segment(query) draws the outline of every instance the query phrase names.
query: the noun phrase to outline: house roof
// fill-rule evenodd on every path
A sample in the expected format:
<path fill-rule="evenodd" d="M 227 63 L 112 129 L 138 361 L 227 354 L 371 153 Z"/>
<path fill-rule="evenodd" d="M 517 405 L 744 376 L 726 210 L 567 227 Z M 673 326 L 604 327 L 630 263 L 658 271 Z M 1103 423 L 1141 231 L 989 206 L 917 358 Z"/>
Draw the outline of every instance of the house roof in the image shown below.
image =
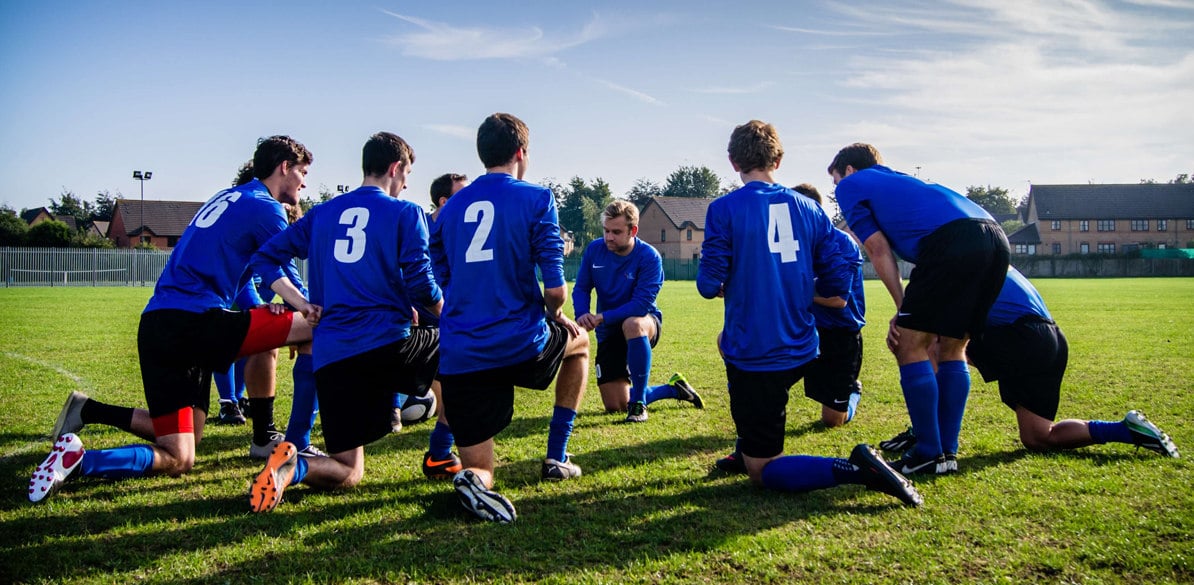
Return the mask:
<path fill-rule="evenodd" d="M 1194 184 L 1100 184 L 1080 185 L 1032 185 L 1030 192 L 1030 203 L 1035 206 L 1039 221 L 1082 219 L 1115 219 L 1194 218 Z"/>
<path fill-rule="evenodd" d="M 1018 244 L 1040 244 L 1041 240 L 1037 223 L 1027 225 L 1007 236 L 1009 243 L 1013 245 Z"/>
<path fill-rule="evenodd" d="M 75 217 L 70 215 L 53 215 L 54 220 L 61 222 L 65 224 L 73 230 L 78 230 L 77 222 Z"/>
<path fill-rule="evenodd" d="M 24 210 L 20 215 L 20 217 L 27 225 L 43 213 L 52 218 L 53 216 L 46 207 L 41 207 L 37 208 Z"/>
<path fill-rule="evenodd" d="M 97 220 L 97 221 L 92 222 L 92 227 L 100 234 L 106 237 L 109 228 L 110 222 L 108 221 Z"/>
<path fill-rule="evenodd" d="M 714 199 L 701 198 L 675 197 L 657 196 L 651 199 L 648 204 L 656 203 L 676 228 L 681 228 L 688 222 L 698 229 L 703 230 L 707 208 Z"/>
<path fill-rule="evenodd" d="M 144 200 L 144 223 L 147 229 L 156 236 L 180 236 L 204 203 L 192 201 L 164 201 Z M 120 216 L 128 237 L 140 234 L 141 222 L 142 201 L 130 199 L 117 199 L 114 212 Z"/>

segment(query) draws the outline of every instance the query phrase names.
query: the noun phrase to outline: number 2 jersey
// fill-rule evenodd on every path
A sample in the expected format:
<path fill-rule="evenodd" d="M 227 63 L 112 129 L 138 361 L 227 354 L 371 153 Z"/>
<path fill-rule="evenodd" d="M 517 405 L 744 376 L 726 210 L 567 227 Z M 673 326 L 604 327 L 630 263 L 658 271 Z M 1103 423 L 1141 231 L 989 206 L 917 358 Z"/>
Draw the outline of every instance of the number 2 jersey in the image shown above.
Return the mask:
<path fill-rule="evenodd" d="M 461 374 L 518 364 L 536 356 L 545 346 L 549 334 L 545 319 L 545 304 L 535 268 L 541 272 L 545 288 L 564 287 L 562 243 L 554 197 L 550 189 L 519 180 L 505 173 L 490 173 L 479 177 L 448 200 L 433 227 L 430 249 L 444 288 L 444 308 L 440 322 L 440 373 Z"/>
<path fill-rule="evenodd" d="M 248 183 L 216 194 L 199 210 L 180 238 L 156 284 L 154 292 L 146 307 L 145 312 L 163 309 L 174 309 L 192 312 L 202 312 L 212 309 L 227 309 L 232 307 L 237 295 L 248 282 L 250 273 L 247 269 L 251 256 L 261 245 L 287 227 L 285 211 L 258 179 Z"/>
<path fill-rule="evenodd" d="M 428 248 L 428 232 L 422 209 L 413 203 L 392 198 L 376 187 L 365 186 L 315 206 L 297 222 L 267 242 L 252 259 L 252 269 L 269 284 L 284 276 L 282 269 L 292 257 L 308 259 L 308 285 L 311 303 L 323 307 L 322 316 L 313 336 L 313 366 L 317 368 L 404 339 L 410 335 L 412 306 L 434 305 L 441 299 L 441 292 L 432 276 Z"/>
<path fill-rule="evenodd" d="M 809 308 L 812 303 L 815 276 L 822 296 L 847 296 L 852 267 L 839 250 L 831 222 L 817 203 L 781 185 L 752 181 L 736 191 L 714 200 L 707 209 L 706 232 L 696 285 L 702 297 L 713 298 L 725 286 L 724 331 L 721 344 L 727 362 L 745 371 L 776 371 L 794 368 L 809 362 L 818 355 L 818 340 L 814 318 Z"/>

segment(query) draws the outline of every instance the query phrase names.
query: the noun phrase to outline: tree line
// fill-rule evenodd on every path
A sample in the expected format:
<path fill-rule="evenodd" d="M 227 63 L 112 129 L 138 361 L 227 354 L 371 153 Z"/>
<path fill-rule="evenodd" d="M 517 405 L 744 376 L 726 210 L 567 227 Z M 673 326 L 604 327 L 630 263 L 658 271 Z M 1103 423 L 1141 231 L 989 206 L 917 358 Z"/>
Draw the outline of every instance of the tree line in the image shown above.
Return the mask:
<path fill-rule="evenodd" d="M 50 198 L 47 208 L 54 217 L 73 217 L 75 226 L 73 230 L 66 222 L 55 220 L 43 221 L 30 227 L 21 216 L 30 210 L 22 209 L 20 214 L 7 205 L 0 206 L 0 246 L 114 248 L 114 243 L 102 235 L 89 233 L 86 228 L 96 221 L 111 221 L 115 206 L 116 199 L 122 197 L 119 192 L 113 194 L 106 190 L 99 191 L 93 201 L 88 201 L 65 189 L 58 198 Z"/>

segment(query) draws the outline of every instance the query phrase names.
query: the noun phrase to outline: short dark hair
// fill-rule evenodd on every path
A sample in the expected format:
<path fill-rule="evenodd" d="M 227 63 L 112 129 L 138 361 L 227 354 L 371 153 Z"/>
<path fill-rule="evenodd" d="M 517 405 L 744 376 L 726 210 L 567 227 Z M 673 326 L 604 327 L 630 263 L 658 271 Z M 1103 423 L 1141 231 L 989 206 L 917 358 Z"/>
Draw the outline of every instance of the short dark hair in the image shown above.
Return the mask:
<path fill-rule="evenodd" d="M 250 160 L 242 164 L 232 184 L 233 187 L 235 187 L 243 185 L 254 180 L 254 162 Z"/>
<path fill-rule="evenodd" d="M 457 182 L 467 180 L 467 176 L 462 174 L 452 173 L 447 173 L 436 178 L 430 185 L 430 194 L 433 206 L 438 207 L 440 198 L 447 199 L 453 195 L 452 187 Z"/>
<path fill-rule="evenodd" d="M 505 165 L 513 159 L 518 150 L 527 148 L 529 144 L 529 130 L 525 123 L 512 114 L 502 113 L 495 113 L 485 119 L 479 128 L 477 136 L 477 150 L 484 167 L 489 168 Z"/>
<path fill-rule="evenodd" d="M 827 168 L 827 172 L 831 174 L 836 171 L 839 176 L 845 176 L 847 165 L 857 171 L 877 165 L 883 164 L 882 157 L 874 146 L 864 143 L 855 143 L 841 149 Z"/>
<path fill-rule="evenodd" d="M 733 132 L 727 149 L 731 160 L 738 168 L 740 172 L 748 172 L 758 169 L 763 171 L 774 169 L 781 159 L 784 153 L 782 144 L 777 131 L 773 125 L 757 120 L 752 120 L 747 123 L 736 127 Z"/>
<path fill-rule="evenodd" d="M 807 197 L 816 201 L 819 205 L 823 205 L 823 198 L 816 187 L 808 183 L 803 183 L 792 188 L 793 190 Z"/>
<path fill-rule="evenodd" d="M 365 176 L 376 177 L 384 175 L 392 164 L 396 162 L 408 167 L 414 163 L 415 155 L 411 146 L 403 139 L 395 134 L 388 132 L 378 132 L 370 137 L 363 148 L 362 157 L 362 169 Z"/>
<path fill-rule="evenodd" d="M 267 179 L 281 163 L 288 162 L 295 165 L 304 164 L 309 165 L 313 163 L 313 154 L 302 144 L 288 136 L 276 135 L 266 138 L 259 139 L 253 159 L 253 177 L 260 179 Z"/>

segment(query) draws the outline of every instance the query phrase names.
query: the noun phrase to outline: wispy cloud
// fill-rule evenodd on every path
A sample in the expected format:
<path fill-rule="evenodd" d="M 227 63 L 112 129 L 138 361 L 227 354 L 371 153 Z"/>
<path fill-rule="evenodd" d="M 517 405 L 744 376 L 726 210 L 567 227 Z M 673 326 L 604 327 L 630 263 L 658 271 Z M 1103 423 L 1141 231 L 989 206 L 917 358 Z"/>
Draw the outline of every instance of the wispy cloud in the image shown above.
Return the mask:
<path fill-rule="evenodd" d="M 400 33 L 389 38 L 389 42 L 400 47 L 405 55 L 445 61 L 524 58 L 547 58 L 563 50 L 584 44 L 603 37 L 607 31 L 601 19 L 596 15 L 577 32 L 558 36 L 549 35 L 537 26 L 512 28 L 462 27 L 383 10 L 382 12 L 419 28 L 418 31 Z"/>
<path fill-rule="evenodd" d="M 596 78 L 588 78 L 593 82 L 601 85 L 615 91 L 631 97 L 635 99 L 648 104 L 661 106 L 666 104 L 660 100 L 648 94 L 607 80 Z"/>
<path fill-rule="evenodd" d="M 422 127 L 438 133 L 454 137 L 466 139 L 471 139 L 475 137 L 476 129 L 458 125 L 438 124 L 424 124 Z"/>
<path fill-rule="evenodd" d="M 747 86 L 737 86 L 733 87 L 725 86 L 719 86 L 695 89 L 695 93 L 732 95 L 753 94 L 761 93 L 776 84 L 770 81 L 765 81 Z"/>

